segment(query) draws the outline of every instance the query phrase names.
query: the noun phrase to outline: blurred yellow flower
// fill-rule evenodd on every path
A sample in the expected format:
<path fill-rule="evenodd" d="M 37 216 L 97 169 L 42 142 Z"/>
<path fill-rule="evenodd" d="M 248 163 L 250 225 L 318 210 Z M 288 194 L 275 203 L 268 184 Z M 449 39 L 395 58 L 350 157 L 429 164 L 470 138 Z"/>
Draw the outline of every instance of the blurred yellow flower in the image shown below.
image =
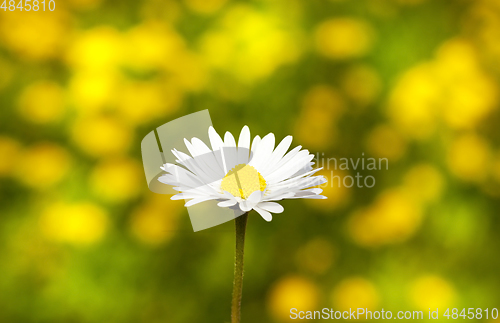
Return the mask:
<path fill-rule="evenodd" d="M 270 312 L 277 320 L 286 322 L 291 321 L 290 316 L 290 309 L 295 308 L 301 311 L 312 311 L 317 309 L 319 297 L 319 292 L 315 284 L 307 279 L 299 276 L 289 276 L 280 279 L 272 286 L 268 296 L 269 298 L 268 304 Z"/>
<path fill-rule="evenodd" d="M 321 167 L 325 167 L 325 169 L 318 172 L 317 175 L 321 175 L 326 178 L 327 182 L 319 186 L 323 191 L 322 195 L 328 197 L 320 203 L 314 203 L 314 200 L 305 200 L 304 202 L 314 208 L 319 210 L 330 211 L 344 207 L 349 204 L 352 194 L 351 189 L 343 185 L 344 176 L 350 176 L 346 171 L 331 169 L 335 166 L 330 165 L 330 170 L 327 169 L 328 162 L 326 157 L 323 165 L 320 163 L 315 166 Z M 334 212 L 328 212 L 329 215 L 334 215 Z"/>
<path fill-rule="evenodd" d="M 127 120 L 130 124 L 141 124 L 149 122 L 152 120 L 166 116 L 178 109 L 182 101 L 183 93 L 181 89 L 173 84 L 168 85 L 155 82 L 130 82 L 123 85 L 120 89 L 120 94 L 116 96 L 115 103 L 117 112 Z"/>
<path fill-rule="evenodd" d="M 189 7 L 188 8 L 195 12 L 202 14 L 212 14 L 218 11 L 226 4 L 228 0 L 184 0 L 185 4 Z"/>
<path fill-rule="evenodd" d="M 409 293 L 410 300 L 414 306 L 423 311 L 434 310 L 437 308 L 443 310 L 453 305 L 456 297 L 456 292 L 451 284 L 441 277 L 433 275 L 426 275 L 428 276 L 423 276 L 417 279 L 412 283 Z"/>
<path fill-rule="evenodd" d="M 13 171 L 16 167 L 19 161 L 19 157 L 21 152 L 21 145 L 16 139 L 5 136 L 0 136 L 0 176 L 7 176 L 11 175 Z"/>
<path fill-rule="evenodd" d="M 470 128 L 476 124 L 486 116 L 497 106 L 498 100 L 498 87 L 494 80 L 485 73 L 481 68 L 478 59 L 476 51 L 470 43 L 464 40 L 458 39 L 454 39 L 445 43 L 439 50 L 437 54 L 436 68 L 436 75 L 442 86 L 442 91 L 440 104 L 443 109 L 443 118 L 452 128 Z"/>
<path fill-rule="evenodd" d="M 367 143 L 366 143 L 368 152 L 374 156 L 381 158 L 387 158 L 393 162 L 397 161 L 405 154 L 407 147 L 407 142 L 402 134 L 389 125 L 382 124 L 373 129 L 369 134 L 367 138 Z"/>
<path fill-rule="evenodd" d="M 83 151 L 92 156 L 99 157 L 119 154 L 125 152 L 128 148 L 132 139 L 132 131 L 128 126 L 111 117 L 97 116 L 99 117 L 86 118 L 78 120 L 73 126 L 72 130 L 72 139 Z"/>
<path fill-rule="evenodd" d="M 481 69 L 476 52 L 470 43 L 461 39 L 452 39 L 443 44 L 439 50 L 434 60 L 419 65 L 407 71 L 400 79 L 390 95 L 388 109 L 389 116 L 401 130 L 418 139 L 427 137 L 434 132 L 438 117 L 442 118 L 449 127 L 459 129 L 467 129 L 472 128 L 492 111 L 498 103 L 498 91 L 495 82 Z"/>
<path fill-rule="evenodd" d="M 375 69 L 367 65 L 355 65 L 346 71 L 341 82 L 341 87 L 345 94 L 356 103 L 362 106 L 374 103 L 381 91 L 382 83 L 380 77 Z"/>
<path fill-rule="evenodd" d="M 178 220 L 179 214 L 183 207 L 183 201 L 171 201 L 168 196 L 156 194 L 152 194 L 153 196 L 145 203 L 134 210 L 131 215 L 130 224 L 131 233 L 140 241 L 145 244 L 153 246 L 163 244 L 173 237 L 178 227 Z"/>
<path fill-rule="evenodd" d="M 419 227 L 422 219 L 422 212 L 421 207 L 415 200 L 402 190 L 387 191 L 380 195 L 372 205 L 366 208 L 356 211 L 352 214 L 348 224 L 348 229 L 353 239 L 357 244 L 368 247 L 375 247 L 386 244 L 391 244 L 401 242 L 406 240 L 414 234 Z"/>
<path fill-rule="evenodd" d="M 40 220 L 40 226 L 42 231 L 46 237 L 59 242 L 64 242 L 79 245 L 86 245 L 98 242 L 103 238 L 108 226 L 108 217 L 107 212 L 98 206 L 90 203 L 78 203 L 74 204 L 62 203 L 56 203 L 46 208 L 42 213 Z"/>
<path fill-rule="evenodd" d="M 464 26 L 463 25 L 464 34 L 467 34 L 475 43 L 480 51 L 484 62 L 488 67 L 497 72 L 500 72 L 500 67 L 498 63 L 498 58 L 500 55 L 500 44 L 498 40 L 500 37 L 500 11 L 498 7 L 498 1 L 494 0 L 480 0 L 478 1 L 474 1 L 465 13 Z"/>
<path fill-rule="evenodd" d="M 54 143 L 45 142 L 36 144 L 27 148 L 19 158 L 17 162 L 16 177 L 24 184 L 37 189 L 45 189 L 61 181 L 69 172 L 72 161 L 70 154 L 62 147 Z"/>
<path fill-rule="evenodd" d="M 51 12 L 50 11 L 24 12 L 16 10 L 2 15 L 2 19 L 0 19 L 0 39 L 4 45 L 22 58 L 32 60 L 44 60 L 58 57 L 66 42 L 69 28 L 69 20 L 66 13 L 62 8 L 58 8 L 58 10 Z"/>
<path fill-rule="evenodd" d="M 112 71 L 107 71 L 85 72 L 87 71 L 74 73 L 70 81 L 69 91 L 72 102 L 75 106 L 80 114 L 84 115 L 92 114 L 102 110 L 112 101 L 113 97 L 116 97 L 118 85 L 121 77 L 116 73 Z"/>
<path fill-rule="evenodd" d="M 93 170 L 90 176 L 90 185 L 92 190 L 96 196 L 109 201 L 116 202 L 121 202 L 126 201 L 137 196 L 144 185 L 143 171 L 140 163 L 133 159 L 127 158 L 112 159 L 101 161 Z"/>
<path fill-rule="evenodd" d="M 348 311 L 351 309 L 364 308 L 370 310 L 377 310 L 379 303 L 379 295 L 374 285 L 368 280 L 361 277 L 351 277 L 343 280 L 335 287 L 332 293 L 332 300 L 334 308 L 340 311 Z"/>
<path fill-rule="evenodd" d="M 323 22 L 316 28 L 314 38 L 315 36 L 316 47 L 320 54 L 333 59 L 347 59 L 359 57 L 367 54 L 372 47 L 374 40 L 374 30 L 367 22 L 353 18 L 334 18 Z"/>
<path fill-rule="evenodd" d="M 340 93 L 335 89 L 327 85 L 317 85 L 309 89 L 302 102 L 302 109 L 296 121 L 295 130 L 295 134 L 302 144 L 306 145 L 312 149 L 324 149 L 334 145 L 336 138 L 336 125 L 340 116 L 346 109 L 344 100 Z"/>
<path fill-rule="evenodd" d="M 288 23 L 273 16 L 260 12 L 244 5 L 237 5 L 229 9 L 219 22 L 219 26 L 208 32 L 202 37 L 200 44 L 201 51 L 208 65 L 221 69 L 245 83 L 250 83 L 269 76 L 280 66 L 294 62 L 300 57 L 300 46 L 298 36 L 292 32 L 293 25 L 286 29 L 282 26 Z"/>
<path fill-rule="evenodd" d="M 124 34 L 125 49 L 124 60 L 124 65 L 128 68 L 139 71 L 160 71 L 164 72 L 169 84 L 175 83 L 176 86 L 188 91 L 199 91 L 205 86 L 207 75 L 207 71 L 202 59 L 188 49 L 182 36 L 171 27 L 166 24 L 155 21 L 148 21 L 144 23 L 136 26 Z"/>
<path fill-rule="evenodd" d="M 32 122 L 41 124 L 48 123 L 60 120 L 64 113 L 65 105 L 63 89 L 57 83 L 50 81 L 42 81 L 31 84 L 21 92 L 18 102 L 19 111 L 24 118 Z"/>
<path fill-rule="evenodd" d="M 87 72 L 99 72 L 107 69 L 111 69 L 115 68 L 121 64 L 123 58 L 124 48 L 123 37 L 114 27 L 102 25 L 95 28 L 88 30 L 82 32 L 75 37 L 73 42 L 69 46 L 66 54 L 68 63 L 75 69 Z"/>
<path fill-rule="evenodd" d="M 413 167 L 405 174 L 403 186 L 411 196 L 423 202 L 428 202 L 437 200 L 442 193 L 445 180 L 440 172 L 433 166 L 429 164 L 419 164 Z"/>
<path fill-rule="evenodd" d="M 179 58 L 167 66 L 167 71 L 172 74 L 172 79 L 180 85 L 184 89 L 187 91 L 192 91 L 196 92 L 201 90 L 206 86 L 208 75 L 208 71 L 205 62 L 203 62 L 203 58 L 190 52 L 185 52 L 178 57 Z"/>
<path fill-rule="evenodd" d="M 154 21 L 149 21 L 136 26 L 124 33 L 125 53 L 125 65 L 134 69 L 143 70 L 149 70 L 171 65 L 186 51 L 185 46 L 185 42 L 181 35 L 180 35 L 168 25 Z"/>
<path fill-rule="evenodd" d="M 303 270 L 315 274 L 323 274 L 330 269 L 337 255 L 337 249 L 333 246 L 331 242 L 324 238 L 316 238 L 309 241 L 298 250 L 295 257 L 295 261 L 298 267 Z"/>
<path fill-rule="evenodd" d="M 388 109 L 389 116 L 401 132 L 418 139 L 427 137 L 432 134 L 435 129 L 436 123 L 436 119 L 439 114 L 436 99 L 439 95 L 440 89 L 433 74 L 433 66 L 427 62 L 410 69 L 401 77 L 392 91 L 389 98 Z"/>
<path fill-rule="evenodd" d="M 488 172 L 491 152 L 488 143 L 481 137 L 475 134 L 469 133 L 458 136 L 451 144 L 450 144 L 447 157 L 447 163 L 450 170 L 454 175 L 464 181 L 479 182 L 484 179 Z"/>

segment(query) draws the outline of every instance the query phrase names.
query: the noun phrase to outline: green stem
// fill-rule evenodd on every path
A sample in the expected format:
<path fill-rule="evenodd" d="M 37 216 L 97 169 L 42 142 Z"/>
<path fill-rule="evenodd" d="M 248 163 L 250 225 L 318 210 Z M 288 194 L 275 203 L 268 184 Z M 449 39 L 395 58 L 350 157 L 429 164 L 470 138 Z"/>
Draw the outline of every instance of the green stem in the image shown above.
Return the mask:
<path fill-rule="evenodd" d="M 236 246 L 235 261 L 234 272 L 233 293 L 232 300 L 231 323 L 240 323 L 241 319 L 241 305 L 243 282 L 244 254 L 244 249 L 245 235 L 248 216 L 248 212 L 235 219 L 236 235 Z"/>

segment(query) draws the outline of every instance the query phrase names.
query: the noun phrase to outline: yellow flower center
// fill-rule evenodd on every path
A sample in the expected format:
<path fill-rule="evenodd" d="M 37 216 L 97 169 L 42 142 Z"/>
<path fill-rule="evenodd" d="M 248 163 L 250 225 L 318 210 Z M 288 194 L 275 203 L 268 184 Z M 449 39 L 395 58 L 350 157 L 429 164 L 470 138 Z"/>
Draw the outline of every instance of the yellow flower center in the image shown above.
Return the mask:
<path fill-rule="evenodd" d="M 226 191 L 230 193 L 236 197 L 241 197 L 242 199 L 246 199 L 254 192 L 258 190 L 264 191 L 266 187 L 266 181 L 258 171 L 253 167 L 249 165 L 245 164 L 239 164 L 229 171 L 222 180 L 221 189 Z"/>

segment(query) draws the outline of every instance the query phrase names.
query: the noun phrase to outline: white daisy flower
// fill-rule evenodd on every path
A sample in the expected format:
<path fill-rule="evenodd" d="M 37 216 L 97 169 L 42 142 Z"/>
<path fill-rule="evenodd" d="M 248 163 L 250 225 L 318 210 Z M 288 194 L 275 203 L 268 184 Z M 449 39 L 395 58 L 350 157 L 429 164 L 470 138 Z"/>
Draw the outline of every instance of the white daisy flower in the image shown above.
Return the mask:
<path fill-rule="evenodd" d="M 301 150 L 301 146 L 296 147 L 287 153 L 292 141 L 292 136 L 286 136 L 275 148 L 275 137 L 272 132 L 262 138 L 256 135 L 251 143 L 250 129 L 244 125 L 237 142 L 230 132 L 226 132 L 223 141 L 212 126 L 208 131 L 212 150 L 201 139 L 195 138 L 190 141 L 183 139 L 191 156 L 174 149 L 172 151 L 178 164 L 165 163 L 161 169 L 168 173 L 159 177 L 159 181 L 172 186 L 179 194 L 172 196 L 174 200 L 183 199 L 190 200 L 184 205 L 187 207 L 210 200 L 216 200 L 219 207 L 239 209 L 244 213 L 254 209 L 267 221 L 272 221 L 272 213 L 280 213 L 285 210 L 276 200 L 303 198 L 310 199 L 326 199 L 321 195 L 322 189 L 313 187 L 325 183 L 326 179 L 322 176 L 312 176 L 322 168 L 312 169 L 314 155 L 307 150 Z"/>

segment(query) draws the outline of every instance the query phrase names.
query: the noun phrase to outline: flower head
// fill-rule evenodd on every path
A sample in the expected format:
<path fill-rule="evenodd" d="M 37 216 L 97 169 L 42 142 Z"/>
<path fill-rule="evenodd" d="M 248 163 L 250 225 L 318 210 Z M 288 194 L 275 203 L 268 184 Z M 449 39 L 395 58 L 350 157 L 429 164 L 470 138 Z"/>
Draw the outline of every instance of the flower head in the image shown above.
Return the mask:
<path fill-rule="evenodd" d="M 312 176 L 321 169 L 312 169 L 314 156 L 300 146 L 288 151 L 292 141 L 292 137 L 287 135 L 275 148 L 275 137 L 272 132 L 262 138 L 256 135 L 252 141 L 248 127 L 244 125 L 237 142 L 230 132 L 226 132 L 223 140 L 217 133 L 213 127 L 209 127 L 209 134 L 211 149 L 200 139 L 194 138 L 190 141 L 183 139 L 191 156 L 174 149 L 172 152 L 177 159 L 177 164 L 166 163 L 161 168 L 167 173 L 159 177 L 159 181 L 165 184 L 172 185 L 179 193 L 171 198 L 189 200 L 184 206 L 190 206 L 210 200 L 216 200 L 219 207 L 228 207 L 247 212 L 253 209 L 259 213 L 266 221 L 271 221 L 272 217 L 271 213 L 281 213 L 284 209 L 277 201 L 285 199 L 305 198 L 310 199 L 326 199 L 321 195 L 322 189 L 312 187 L 325 183 L 326 179 L 322 176 Z"/>

